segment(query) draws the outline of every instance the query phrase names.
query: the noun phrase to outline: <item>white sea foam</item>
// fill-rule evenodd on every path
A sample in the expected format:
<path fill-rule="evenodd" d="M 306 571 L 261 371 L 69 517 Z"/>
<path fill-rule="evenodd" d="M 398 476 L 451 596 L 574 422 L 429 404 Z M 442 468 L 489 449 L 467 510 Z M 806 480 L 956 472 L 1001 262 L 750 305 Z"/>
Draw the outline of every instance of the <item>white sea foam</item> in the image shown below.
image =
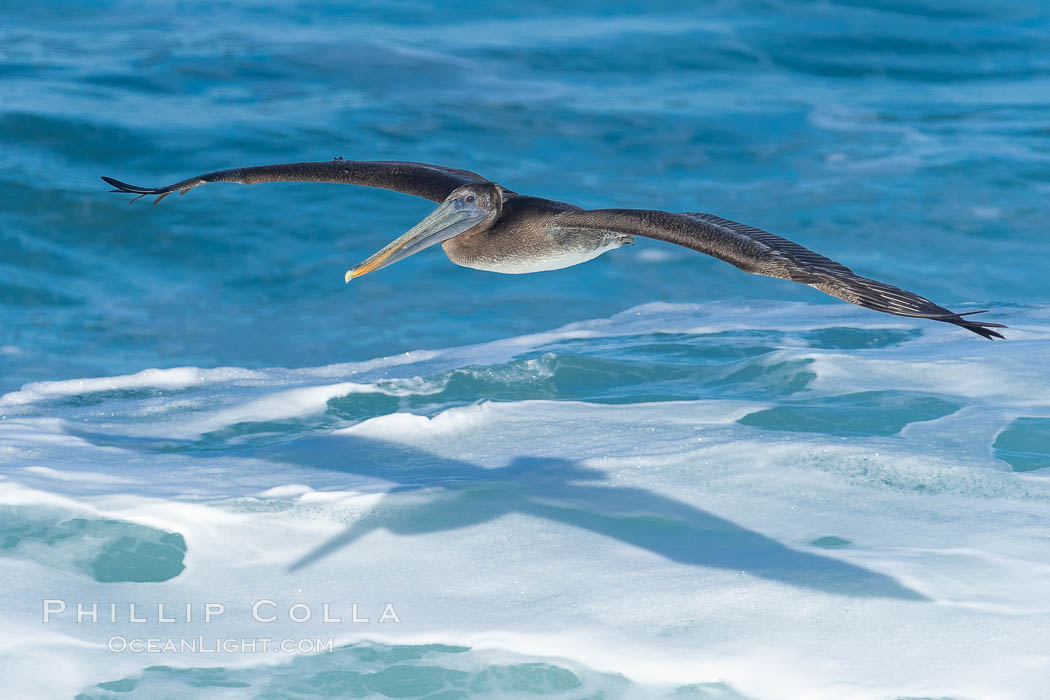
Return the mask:
<path fill-rule="evenodd" d="M 116 378 L 31 385 L 5 398 L 8 406 L 40 405 L 42 414 L 0 420 L 1 504 L 64 517 L 134 523 L 184 537 L 185 570 L 163 583 L 99 582 L 84 574 L 80 560 L 98 549 L 90 540 L 68 540 L 61 557 L 0 557 L 0 623 L 19 641 L 0 644 L 11 695 L 72 695 L 95 683 L 149 675 L 146 666 L 252 668 L 254 677 L 292 673 L 288 654 L 114 654 L 104 648 L 111 636 L 313 637 L 395 644 L 440 643 L 474 647 L 448 668 L 474 668 L 506 659 L 541 660 L 589 677 L 605 672 L 625 675 L 639 697 L 698 682 L 722 682 L 744 695 L 764 698 L 925 696 L 1038 697 L 1045 684 L 1044 630 L 1050 621 L 1049 483 L 1042 471 L 1014 473 L 992 445 L 1017 416 L 1050 416 L 1047 366 L 1031 358 L 1048 347 L 1044 309 L 1013 313 L 1021 338 L 994 345 L 939 326 L 882 348 L 849 350 L 811 345 L 807 332 L 829 328 L 904 329 L 914 324 L 825 307 L 652 305 L 547 333 L 381 361 L 306 370 L 168 370 Z M 753 380 L 794 361 L 814 376 L 797 390 L 625 404 L 529 399 L 410 408 L 448 388 L 447 370 L 477 364 L 491 382 L 504 362 L 523 353 L 566 353 L 551 345 L 656 333 L 725 333 L 729 344 L 737 328 L 790 334 L 769 351 L 733 366 Z M 740 424 L 741 418 L 769 409 L 791 410 L 858 392 L 932 396 L 950 406 L 931 418 L 921 414 L 898 431 L 845 435 Z M 147 623 L 79 624 L 70 614 L 40 623 L 42 599 L 152 605 Z M 193 441 L 226 426 L 290 422 L 289 433 L 248 448 Z M 391 412 L 312 427 L 333 400 L 358 395 L 394 397 Z M 155 603 L 226 603 L 227 612 L 210 625 L 155 620 Z M 45 405 L 49 398 L 128 388 L 191 388 L 193 396 L 102 397 L 102 403 Z M 582 381 L 526 360 L 505 369 L 553 381 Z M 276 602 L 277 622 L 257 623 L 249 610 L 258 599 Z M 295 602 L 311 606 L 311 621 L 293 623 L 286 613 Z M 386 603 L 394 604 L 400 623 L 377 622 Z M 44 653 L 63 662 L 46 674 L 35 659 Z M 348 623 L 353 602 L 369 623 Z M 323 623 L 323 602 L 342 623 Z"/>
<path fill-rule="evenodd" d="M 378 391 L 373 386 L 351 382 L 341 382 L 336 384 L 304 387 L 271 392 L 262 397 L 213 412 L 205 412 L 192 419 L 179 422 L 164 432 L 165 436 L 179 438 L 195 438 L 205 433 L 219 430 L 239 423 L 275 421 L 304 416 L 323 411 L 330 399 L 354 393 Z"/>
<path fill-rule="evenodd" d="M 369 419 L 335 434 L 343 432 L 375 439 L 398 442 L 406 441 L 410 442 L 422 438 L 446 437 L 477 427 L 485 425 L 492 414 L 493 408 L 490 403 L 466 407 L 449 409 L 431 418 L 419 415 L 404 413 L 396 413 Z"/>
<path fill-rule="evenodd" d="M 25 473 L 62 481 L 87 482 L 97 484 L 101 483 L 118 484 L 134 484 L 136 480 L 124 477 L 96 472 L 74 472 L 64 471 L 42 466 L 29 466 L 21 469 Z"/>
<path fill-rule="evenodd" d="M 28 383 L 20 390 L 0 396 L 0 408 L 50 399 L 101 392 L 140 389 L 153 389 L 176 390 L 199 385 L 224 381 L 261 379 L 266 376 L 264 372 L 229 367 L 210 369 L 202 369 L 194 367 L 180 367 L 168 369 L 149 369 L 129 375 L 58 381 Z"/>

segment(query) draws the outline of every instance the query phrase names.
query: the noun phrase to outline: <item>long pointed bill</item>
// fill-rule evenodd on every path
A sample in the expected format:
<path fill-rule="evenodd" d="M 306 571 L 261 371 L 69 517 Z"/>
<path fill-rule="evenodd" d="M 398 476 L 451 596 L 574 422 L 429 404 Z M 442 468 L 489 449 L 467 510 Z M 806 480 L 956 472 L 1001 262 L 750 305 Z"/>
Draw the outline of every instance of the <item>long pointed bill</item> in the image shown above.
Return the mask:
<path fill-rule="evenodd" d="M 472 228 L 489 217 L 491 213 L 473 204 L 468 204 L 460 200 L 445 201 L 434 211 L 409 231 L 360 264 L 346 272 L 345 279 L 347 283 L 352 279 L 382 268 L 404 259 L 424 249 L 454 237 Z"/>

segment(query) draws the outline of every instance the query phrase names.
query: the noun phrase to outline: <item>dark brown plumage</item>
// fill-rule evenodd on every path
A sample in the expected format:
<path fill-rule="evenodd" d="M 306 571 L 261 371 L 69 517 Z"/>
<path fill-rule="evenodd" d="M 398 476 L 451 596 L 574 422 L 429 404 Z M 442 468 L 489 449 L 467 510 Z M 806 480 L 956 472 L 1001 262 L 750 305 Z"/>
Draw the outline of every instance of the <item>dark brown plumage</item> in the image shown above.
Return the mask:
<path fill-rule="evenodd" d="M 176 190 L 182 194 L 200 185 L 217 182 L 224 182 L 250 185 L 274 182 L 314 182 L 361 185 L 395 191 L 439 202 L 443 201 L 452 190 L 466 184 L 488 182 L 485 178 L 473 172 L 420 163 L 396 161 L 351 161 L 337 159 L 330 161 L 290 163 L 221 170 L 193 177 L 163 188 L 143 188 L 127 184 L 108 177 L 101 178 L 116 189 L 110 191 L 133 193 L 141 196 L 158 195 L 155 204 Z"/>
<path fill-rule="evenodd" d="M 804 283 L 828 294 L 875 311 L 954 324 L 989 339 L 1004 337 L 993 329 L 1005 326 L 966 318 L 981 311 L 958 314 L 903 289 L 856 275 L 850 268 L 780 236 L 711 214 L 622 209 L 585 210 L 567 203 L 519 195 L 473 172 L 420 163 L 393 161 L 334 161 L 271 165 L 216 171 L 160 188 L 137 187 L 104 176 L 115 192 L 157 196 L 156 203 L 176 190 L 183 194 L 194 187 L 213 182 L 257 183 L 287 181 L 343 183 L 381 188 L 443 202 L 437 211 L 410 232 L 346 274 L 348 279 L 391 264 L 438 242 L 452 261 L 466 267 L 508 273 L 522 273 L 561 268 L 591 259 L 604 252 L 631 242 L 634 235 L 670 242 L 719 258 L 745 271 Z"/>

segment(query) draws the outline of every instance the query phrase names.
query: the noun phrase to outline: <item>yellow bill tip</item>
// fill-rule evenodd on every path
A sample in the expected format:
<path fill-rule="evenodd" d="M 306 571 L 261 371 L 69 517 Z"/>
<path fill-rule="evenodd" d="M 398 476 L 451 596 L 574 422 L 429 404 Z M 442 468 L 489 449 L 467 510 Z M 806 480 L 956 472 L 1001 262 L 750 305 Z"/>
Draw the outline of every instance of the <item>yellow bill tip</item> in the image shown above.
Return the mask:
<path fill-rule="evenodd" d="M 361 264 L 347 271 L 344 278 L 346 283 L 355 278 L 366 274 L 381 267 L 383 262 L 390 257 L 391 252 L 384 252 L 373 257 Z"/>

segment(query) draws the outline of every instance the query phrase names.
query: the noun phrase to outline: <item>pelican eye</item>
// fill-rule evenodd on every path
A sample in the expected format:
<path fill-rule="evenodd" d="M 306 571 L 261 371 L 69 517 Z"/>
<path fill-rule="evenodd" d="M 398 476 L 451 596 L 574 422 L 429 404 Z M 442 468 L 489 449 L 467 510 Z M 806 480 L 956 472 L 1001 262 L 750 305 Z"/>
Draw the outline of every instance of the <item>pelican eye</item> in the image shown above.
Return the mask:
<path fill-rule="evenodd" d="M 476 195 L 472 194 L 468 194 L 464 199 L 465 202 L 469 204 L 473 204 L 476 200 Z"/>

